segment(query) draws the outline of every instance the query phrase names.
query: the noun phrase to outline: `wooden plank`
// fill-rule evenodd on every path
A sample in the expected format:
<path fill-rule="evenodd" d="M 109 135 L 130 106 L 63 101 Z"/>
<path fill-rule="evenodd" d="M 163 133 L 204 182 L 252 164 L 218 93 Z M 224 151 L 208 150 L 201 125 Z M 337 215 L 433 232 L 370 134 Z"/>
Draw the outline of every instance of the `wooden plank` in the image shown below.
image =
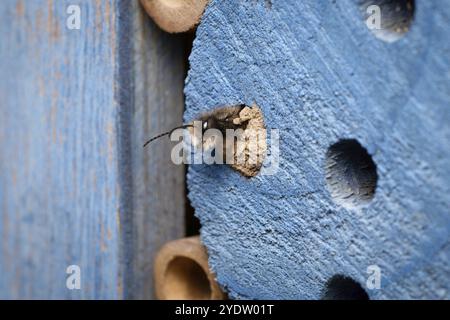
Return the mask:
<path fill-rule="evenodd" d="M 168 139 L 157 140 L 143 150 L 142 145 L 147 139 L 181 124 L 184 107 L 184 79 L 186 71 L 186 57 L 189 40 L 186 35 L 171 35 L 164 32 L 156 26 L 136 1 L 131 5 L 132 47 L 130 58 L 133 62 L 133 112 L 130 126 L 132 140 L 130 167 L 131 165 L 133 198 L 132 245 L 130 249 L 133 254 L 130 272 L 131 277 L 127 297 L 142 299 L 154 298 L 153 273 L 153 264 L 156 252 L 167 241 L 183 237 L 185 230 L 185 167 L 174 165 L 169 159 L 172 145 Z"/>
<path fill-rule="evenodd" d="M 66 29 L 67 8 L 74 1 L 28 1 L 18 0 L 5 2 L 0 9 L 2 36 L 0 43 L 0 94 L 2 101 L 0 108 L 0 217 L 0 298 L 139 298 L 152 296 L 152 260 L 154 252 L 162 242 L 182 235 L 184 210 L 183 185 L 183 168 L 172 168 L 163 156 L 168 147 L 157 145 L 153 151 L 142 150 L 141 143 L 150 135 L 180 121 L 183 106 L 182 85 L 183 73 L 182 52 L 176 39 L 165 36 L 145 18 L 136 2 L 118 0 L 77 2 L 81 10 L 81 30 Z M 68 290 L 66 286 L 66 267 L 74 264 L 81 267 L 81 290 Z"/>
<path fill-rule="evenodd" d="M 8 1 L 1 6 L 2 44 L 0 55 L 0 67 L 3 71 L 0 85 L 3 102 L 1 106 L 0 144 L 2 148 L 0 163 L 2 175 L 0 179 L 2 217 L 0 294 L 2 298 L 117 298 L 122 295 L 119 274 L 120 211 L 121 188 L 118 167 L 118 114 L 120 107 L 115 97 L 117 54 L 116 4 L 112 1 L 81 2 L 81 30 L 67 30 L 66 25 L 66 9 L 72 1 Z M 67 290 L 66 285 L 66 267 L 73 264 L 81 266 L 82 290 Z"/>
<path fill-rule="evenodd" d="M 232 298 L 269 299 L 320 299 L 335 275 L 350 277 L 362 286 L 372 299 L 404 298 L 450 298 L 450 196 L 450 126 L 450 63 L 448 33 L 450 25 L 450 3 L 416 0 L 415 16 L 410 28 L 395 42 L 384 41 L 374 36 L 364 21 L 365 8 L 358 7 L 357 1 L 249 1 L 210 1 L 198 29 L 190 61 L 191 65 L 186 86 L 186 118 L 190 119 L 216 105 L 257 102 L 264 114 L 267 127 L 280 130 L 280 167 L 277 173 L 246 179 L 226 166 L 192 165 L 188 174 L 189 197 L 202 223 L 202 238 L 209 250 L 211 267 Z M 344 173 L 359 169 L 359 165 L 330 173 L 326 165 L 329 148 L 342 139 L 356 139 L 374 161 L 378 178 L 374 197 L 362 207 L 333 197 L 327 184 L 328 175 L 353 183 L 374 176 L 364 174 L 353 181 Z M 381 289 L 370 290 L 366 285 L 370 265 L 377 265 L 381 272 Z M 391 5 L 390 17 L 406 18 Z M 350 149 L 341 146 L 337 148 L 345 156 Z M 359 194 L 354 192 L 349 198 L 356 200 Z M 331 155 L 338 161 L 341 156 L 335 152 Z M 370 1 L 383 4 L 393 1 Z M 369 164 L 360 170 L 371 169 Z"/>

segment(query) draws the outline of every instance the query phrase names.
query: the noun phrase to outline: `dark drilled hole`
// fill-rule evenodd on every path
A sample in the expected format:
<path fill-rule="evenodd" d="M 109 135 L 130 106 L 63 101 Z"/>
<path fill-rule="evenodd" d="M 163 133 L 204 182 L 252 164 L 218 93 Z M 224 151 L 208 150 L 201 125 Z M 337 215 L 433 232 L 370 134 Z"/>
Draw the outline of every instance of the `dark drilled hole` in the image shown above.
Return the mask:
<path fill-rule="evenodd" d="M 410 29 L 414 17 L 415 7 L 415 0 L 360 0 L 360 9 L 363 15 L 365 24 L 372 32 L 376 37 L 384 41 L 391 42 L 397 41 L 399 39 Z M 377 23 L 377 16 L 378 18 L 379 23 Z"/>
<path fill-rule="evenodd" d="M 349 277 L 341 275 L 335 275 L 327 282 L 322 298 L 324 300 L 369 300 L 369 296 L 359 283 Z"/>
<path fill-rule="evenodd" d="M 375 194 L 378 178 L 376 166 L 368 152 L 357 140 L 351 139 L 345 139 L 333 144 L 328 150 L 326 156 L 326 179 L 327 187 L 334 201 L 338 204 L 346 208 L 351 209 L 359 208 L 368 204 L 373 198 Z"/>

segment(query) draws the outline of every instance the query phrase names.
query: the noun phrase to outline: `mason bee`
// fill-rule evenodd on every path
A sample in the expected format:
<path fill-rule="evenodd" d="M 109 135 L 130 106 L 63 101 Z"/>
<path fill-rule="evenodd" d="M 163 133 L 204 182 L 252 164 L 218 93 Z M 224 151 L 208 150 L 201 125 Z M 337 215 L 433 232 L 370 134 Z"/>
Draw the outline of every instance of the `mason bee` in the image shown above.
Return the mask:
<path fill-rule="evenodd" d="M 256 175 L 260 169 L 267 150 L 266 139 L 266 131 L 262 113 L 258 106 L 254 105 L 250 107 L 244 104 L 239 104 L 230 106 L 221 106 L 201 115 L 191 123 L 180 126 L 152 138 L 145 143 L 144 147 L 153 141 L 166 135 L 170 136 L 177 129 L 188 129 L 189 135 L 187 136 L 196 150 L 201 150 L 207 157 L 211 155 L 215 162 L 213 163 L 221 164 L 226 163 L 246 177 L 251 177 Z"/>
<path fill-rule="evenodd" d="M 243 123 L 236 123 L 235 120 L 239 118 L 239 114 L 243 109 L 247 105 L 243 104 L 231 106 L 224 106 L 218 107 L 211 111 L 203 114 L 195 120 L 201 121 L 202 125 L 202 133 L 209 129 L 216 129 L 222 132 L 223 135 L 225 135 L 227 129 L 239 129 L 237 128 L 245 129 L 248 120 Z M 144 147 L 146 147 L 151 142 L 164 136 L 170 136 L 177 129 L 193 128 L 194 127 L 192 123 L 176 127 L 169 131 L 158 135 L 152 138 L 145 142 Z"/>

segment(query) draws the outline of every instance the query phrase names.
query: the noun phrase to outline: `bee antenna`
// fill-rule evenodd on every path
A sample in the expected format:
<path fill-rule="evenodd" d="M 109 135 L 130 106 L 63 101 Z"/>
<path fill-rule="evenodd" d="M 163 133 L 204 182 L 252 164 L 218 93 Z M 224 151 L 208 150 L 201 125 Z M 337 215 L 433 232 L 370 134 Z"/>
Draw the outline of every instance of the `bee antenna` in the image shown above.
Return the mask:
<path fill-rule="evenodd" d="M 193 126 L 192 124 L 187 124 L 189 125 L 184 125 L 176 127 L 171 130 L 167 132 L 165 132 L 154 137 L 148 140 L 143 146 L 144 147 L 145 147 L 150 143 L 155 140 L 167 135 L 169 135 L 170 136 L 174 131 L 178 129 L 182 129 L 190 127 L 194 127 Z"/>

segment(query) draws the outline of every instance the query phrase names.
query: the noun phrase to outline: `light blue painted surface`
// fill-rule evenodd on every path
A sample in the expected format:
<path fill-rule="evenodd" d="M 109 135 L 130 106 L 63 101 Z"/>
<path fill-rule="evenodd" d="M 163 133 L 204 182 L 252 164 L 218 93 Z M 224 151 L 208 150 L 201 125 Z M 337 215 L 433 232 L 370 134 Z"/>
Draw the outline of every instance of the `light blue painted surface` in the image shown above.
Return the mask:
<path fill-rule="evenodd" d="M 155 144 L 151 150 L 142 148 L 142 143 L 151 136 L 181 123 L 183 104 L 183 80 L 185 69 L 185 38 L 164 33 L 155 26 L 136 0 L 58 1 L 46 0 L 7 0 L 0 7 L 0 274 L 0 298 L 89 299 L 153 298 L 153 257 L 164 242 L 184 236 L 185 169 L 170 162 L 170 144 Z M 74 264 L 81 267 L 81 291 L 66 289 L 66 267 Z M 81 30 L 66 29 L 67 5 L 79 5 L 81 10 Z"/>
<path fill-rule="evenodd" d="M 119 164 L 121 133 L 119 124 L 122 98 L 119 89 L 119 31 L 120 25 L 118 17 L 120 1 L 59 1 L 3 1 L 0 7 L 1 38 L 0 43 L 0 147 L 0 217 L 0 298 L 119 298 L 123 296 L 122 258 L 120 250 L 124 201 L 121 168 Z M 66 9 L 69 4 L 79 4 L 81 8 L 81 30 L 66 30 Z M 66 285 L 66 268 L 73 264 L 81 266 L 82 290 L 67 290 Z"/>
<path fill-rule="evenodd" d="M 367 290 L 372 299 L 401 298 L 450 298 L 450 43 L 448 33 L 450 26 L 450 1 L 416 0 L 416 14 L 410 31 L 399 42 L 387 43 L 375 38 L 366 27 L 355 1 L 280 1 L 274 0 L 270 9 L 266 1 L 212 1 L 207 9 L 198 30 L 190 60 L 191 68 L 186 81 L 186 121 L 215 105 L 256 102 L 264 111 L 267 127 L 281 129 L 281 167 L 276 175 L 247 179 L 225 166 L 192 165 L 188 175 L 189 196 L 202 224 L 202 238 L 209 250 L 210 264 L 220 282 L 234 298 L 280 299 L 285 298 L 320 298 L 327 280 L 335 274 L 347 275 L 364 285 L 368 276 L 366 266 L 377 264 L 382 270 L 381 290 Z M 324 161 L 328 147 L 342 138 L 356 138 L 373 157 L 378 169 L 378 185 L 375 197 L 368 207 L 359 211 L 343 209 L 334 203 L 325 186 Z"/>

